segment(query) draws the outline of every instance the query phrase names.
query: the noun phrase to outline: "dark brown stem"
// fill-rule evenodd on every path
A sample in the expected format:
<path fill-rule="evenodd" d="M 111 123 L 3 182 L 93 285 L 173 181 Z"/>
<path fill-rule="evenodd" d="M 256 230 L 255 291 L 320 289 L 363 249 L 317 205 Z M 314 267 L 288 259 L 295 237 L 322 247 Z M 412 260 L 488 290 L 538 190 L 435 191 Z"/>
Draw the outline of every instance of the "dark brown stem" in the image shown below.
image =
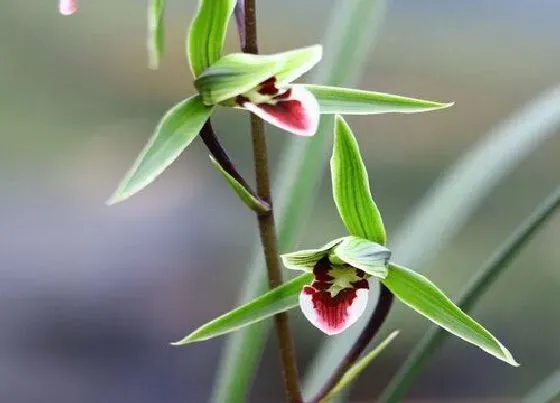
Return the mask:
<path fill-rule="evenodd" d="M 394 297 L 388 288 L 384 285 L 380 283 L 380 291 L 377 305 L 365 328 L 337 368 L 333 374 L 327 381 L 323 387 L 313 399 L 309 403 L 317 403 L 324 399 L 328 394 L 336 385 L 351 366 L 362 354 L 378 332 L 385 320 L 393 303 Z"/>
<path fill-rule="evenodd" d="M 252 195 L 256 198 L 260 199 L 255 192 L 247 182 L 237 170 L 235 166 L 232 162 L 229 156 L 221 144 L 212 127 L 210 119 L 208 119 L 205 123 L 200 132 L 200 136 L 211 154 L 224 170 L 238 182 Z M 263 205 L 268 207 L 268 203 L 264 202 Z"/>
<path fill-rule="evenodd" d="M 261 119 L 252 114 L 250 119 L 251 125 L 251 131 L 257 186 L 257 194 L 260 199 L 268 203 L 271 207 L 270 211 L 258 216 L 259 231 L 267 269 L 269 288 L 274 288 L 282 284 L 282 275 L 279 263 L 277 242 L 270 187 L 268 160 L 264 123 Z M 285 391 L 290 402 L 298 403 L 302 402 L 298 379 L 298 373 L 293 342 L 290 330 L 287 314 L 283 312 L 274 316 L 276 332 L 278 340 L 283 372 Z M 258 52 L 255 0 L 245 0 L 245 17 L 244 26 L 246 43 L 243 52 L 257 54 Z"/>

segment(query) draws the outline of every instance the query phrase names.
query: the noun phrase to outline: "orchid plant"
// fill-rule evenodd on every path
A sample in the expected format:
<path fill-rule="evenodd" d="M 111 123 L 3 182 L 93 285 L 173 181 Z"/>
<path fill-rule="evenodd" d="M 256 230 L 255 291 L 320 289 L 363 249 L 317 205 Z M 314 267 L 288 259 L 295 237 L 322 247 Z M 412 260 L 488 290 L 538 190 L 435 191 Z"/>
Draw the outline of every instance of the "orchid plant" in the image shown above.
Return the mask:
<path fill-rule="evenodd" d="M 277 317 L 277 331 L 281 347 L 287 392 L 291 401 L 301 401 L 287 319 L 284 312 L 299 305 L 309 322 L 327 335 L 339 334 L 358 321 L 366 309 L 372 284 L 378 284 L 382 291 L 373 322 L 377 327 L 353 349 L 352 358 L 326 385 L 324 392 L 312 401 L 328 399 L 353 380 L 382 348 L 394 338 L 395 332 L 378 348 L 361 360 L 357 360 L 385 318 L 394 296 L 436 324 L 511 365 L 517 365 L 509 351 L 490 333 L 461 310 L 430 281 L 421 275 L 393 262 L 380 212 L 371 195 L 368 175 L 355 138 L 349 126 L 340 115 L 369 115 L 393 112 L 410 113 L 446 108 L 453 104 L 409 98 L 372 91 L 293 83 L 322 60 L 321 44 L 269 55 L 252 54 L 257 50 L 254 0 L 200 0 L 198 10 L 190 26 L 187 41 L 187 56 L 197 93 L 179 102 L 164 115 L 144 149 L 109 201 L 113 203 L 122 201 L 143 189 L 167 168 L 199 134 L 210 152 L 212 162 L 244 203 L 256 212 L 263 247 L 266 257 L 271 289 L 262 295 L 207 323 L 174 344 L 181 345 L 205 340 L 234 331 L 273 316 Z M 334 141 L 331 165 L 333 199 L 349 234 L 331 241 L 319 248 L 287 253 L 281 256 L 284 267 L 305 272 L 283 284 L 277 262 L 275 231 L 268 179 L 266 146 L 261 119 L 294 135 L 308 137 L 316 133 L 321 115 L 335 115 Z M 235 168 L 211 127 L 210 118 L 221 107 L 250 111 L 257 177 L 256 193 Z M 149 6 L 149 58 L 151 67 L 157 67 L 163 54 L 164 0 L 151 0 Z M 223 46 L 230 19 L 235 12 L 243 53 L 223 54 Z M 77 10 L 76 0 L 60 0 L 59 11 L 68 16 Z M 388 297 L 383 306 L 382 296 Z"/>
<path fill-rule="evenodd" d="M 183 344 L 204 340 L 233 331 L 299 305 L 304 316 L 315 326 L 328 335 L 341 333 L 357 321 L 366 308 L 369 291 L 369 281 L 375 281 L 386 287 L 405 304 L 451 333 L 514 366 L 518 365 L 508 350 L 483 327 L 462 311 L 439 289 L 428 279 L 412 270 L 401 266 L 391 261 L 391 252 L 386 246 L 386 233 L 379 210 L 370 193 L 368 174 L 362 159 L 357 142 L 349 126 L 341 117 L 336 116 L 335 137 L 331 162 L 331 170 L 333 197 L 340 217 L 351 235 L 330 241 L 320 248 L 297 251 L 281 255 L 285 268 L 303 271 L 302 275 L 240 307 L 200 327 L 176 344 Z"/>
<path fill-rule="evenodd" d="M 190 27 L 187 42 L 187 55 L 198 94 L 181 101 L 166 113 L 157 127 L 154 134 L 109 202 L 114 203 L 124 200 L 145 187 L 169 166 L 196 137 L 218 107 L 226 107 L 249 111 L 273 125 L 300 136 L 311 136 L 315 134 L 320 115 L 335 114 L 365 115 L 393 112 L 408 113 L 446 108 L 452 104 L 409 98 L 377 92 L 314 85 L 292 84 L 295 80 L 313 67 L 322 58 L 322 47 L 318 45 L 270 55 L 259 55 L 240 53 L 222 55 L 224 40 L 236 0 L 220 0 L 216 1 L 202 1 Z M 153 26 L 151 30 L 152 36 L 150 49 L 157 49 L 162 36 L 155 33 L 161 32 L 163 2 L 155 1 L 151 9 Z"/>

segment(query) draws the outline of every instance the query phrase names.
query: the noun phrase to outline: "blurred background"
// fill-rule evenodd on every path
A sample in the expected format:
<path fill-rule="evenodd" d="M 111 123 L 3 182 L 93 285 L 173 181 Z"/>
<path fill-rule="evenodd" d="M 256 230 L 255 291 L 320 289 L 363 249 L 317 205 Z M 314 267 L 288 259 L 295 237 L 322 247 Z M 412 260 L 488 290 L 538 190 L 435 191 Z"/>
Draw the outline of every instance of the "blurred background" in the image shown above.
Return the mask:
<path fill-rule="evenodd" d="M 145 3 L 136 1 L 82 0 L 80 12 L 70 19 L 57 15 L 56 0 L 3 2 L 0 15 L 0 400 L 15 403 L 50 402 L 127 402 L 146 403 L 205 402 L 209 398 L 223 338 L 178 349 L 167 344 L 235 305 L 256 233 L 255 221 L 210 165 L 205 150 L 197 140 L 169 170 L 143 192 L 124 203 L 109 208 L 104 203 L 138 153 L 164 111 L 193 91 L 183 49 L 184 32 L 197 2 L 170 0 L 167 15 L 167 51 L 159 71 L 148 70 L 145 49 Z M 397 227 L 444 169 L 495 125 L 544 90 L 560 82 L 560 3 L 555 0 L 392 1 L 375 48 L 365 67 L 360 87 L 430 99 L 457 102 L 453 109 L 417 115 L 390 115 L 349 119 L 360 142 L 389 232 Z M 514 401 L 560 364 L 559 315 L 560 216 L 549 223 L 477 306 L 475 316 L 504 341 L 523 365 L 516 370 L 453 338 L 437 355 L 408 397 L 412 400 L 441 401 L 504 399 Z M 555 134 L 496 187 L 457 237 L 422 269 L 450 295 L 456 295 L 469 277 L 510 232 L 558 184 L 560 137 Z M 262 51 L 273 52 L 321 42 L 334 0 L 259 1 L 259 23 Z M 372 401 L 427 327 L 427 322 L 398 304 L 386 329 L 401 328 L 398 342 L 381 355 L 355 385 L 352 401 Z M 222 110 L 215 115 L 214 126 L 242 172 L 252 179 L 247 116 Z M 298 246 L 313 247 L 344 233 L 331 200 L 327 171 L 320 197 Z M 273 402 L 281 393 L 276 352 L 268 345 L 250 401 Z M 294 310 L 292 314 L 302 371 L 307 366 L 322 336 Z M 276 158 L 287 135 L 269 126 L 270 154 Z M 228 50 L 237 49 L 233 33 L 228 40 Z"/>

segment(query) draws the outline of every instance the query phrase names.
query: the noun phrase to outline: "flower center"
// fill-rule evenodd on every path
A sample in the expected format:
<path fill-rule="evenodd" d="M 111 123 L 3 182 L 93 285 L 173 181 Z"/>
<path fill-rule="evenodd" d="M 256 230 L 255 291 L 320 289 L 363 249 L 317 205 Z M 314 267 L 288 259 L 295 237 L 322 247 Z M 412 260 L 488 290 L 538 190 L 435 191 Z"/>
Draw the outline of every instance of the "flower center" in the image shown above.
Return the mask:
<path fill-rule="evenodd" d="M 238 105 L 243 106 L 244 103 L 249 102 L 256 104 L 267 104 L 274 105 L 279 101 L 290 96 L 291 90 L 289 89 L 280 89 L 276 87 L 276 78 L 274 76 L 258 84 L 256 88 L 241 94 L 237 96 L 236 101 Z"/>
<path fill-rule="evenodd" d="M 324 332 L 328 334 L 338 334 L 355 322 L 364 311 L 367 305 L 369 284 L 363 271 L 347 265 L 333 265 L 326 256 L 317 262 L 313 270 L 315 278 L 312 284 L 304 287 L 300 296 L 300 305 L 304 314 L 308 320 Z"/>
<path fill-rule="evenodd" d="M 311 286 L 317 290 L 328 292 L 333 299 L 336 296 L 342 291 L 346 289 L 369 288 L 366 273 L 361 270 L 348 265 L 332 265 L 328 259 L 329 258 L 324 258 L 316 264 L 313 270 L 315 279 Z"/>

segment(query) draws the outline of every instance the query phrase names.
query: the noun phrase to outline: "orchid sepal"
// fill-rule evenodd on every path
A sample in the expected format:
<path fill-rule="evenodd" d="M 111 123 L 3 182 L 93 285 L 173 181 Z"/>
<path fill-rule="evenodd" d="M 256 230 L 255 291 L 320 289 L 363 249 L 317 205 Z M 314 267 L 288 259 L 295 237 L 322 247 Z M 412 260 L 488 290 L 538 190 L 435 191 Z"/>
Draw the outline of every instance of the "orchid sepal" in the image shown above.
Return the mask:
<path fill-rule="evenodd" d="M 335 239 L 316 249 L 312 249 L 302 250 L 281 255 L 282 262 L 286 268 L 294 270 L 300 270 L 310 273 L 318 261 L 327 256 L 331 264 L 336 265 L 347 265 L 362 270 L 367 274 L 371 276 L 383 279 L 387 276 L 387 265 L 391 256 L 390 250 L 379 244 L 368 240 L 352 236 L 349 236 Z"/>
<path fill-rule="evenodd" d="M 314 45 L 304 48 L 268 55 L 257 55 L 241 53 L 232 53 L 222 57 L 199 75 L 194 82 L 195 87 L 201 95 L 204 103 L 208 105 L 215 105 L 227 100 L 257 89 L 260 84 L 274 77 L 277 88 L 286 89 L 288 85 L 313 67 L 322 57 L 322 45 Z"/>

